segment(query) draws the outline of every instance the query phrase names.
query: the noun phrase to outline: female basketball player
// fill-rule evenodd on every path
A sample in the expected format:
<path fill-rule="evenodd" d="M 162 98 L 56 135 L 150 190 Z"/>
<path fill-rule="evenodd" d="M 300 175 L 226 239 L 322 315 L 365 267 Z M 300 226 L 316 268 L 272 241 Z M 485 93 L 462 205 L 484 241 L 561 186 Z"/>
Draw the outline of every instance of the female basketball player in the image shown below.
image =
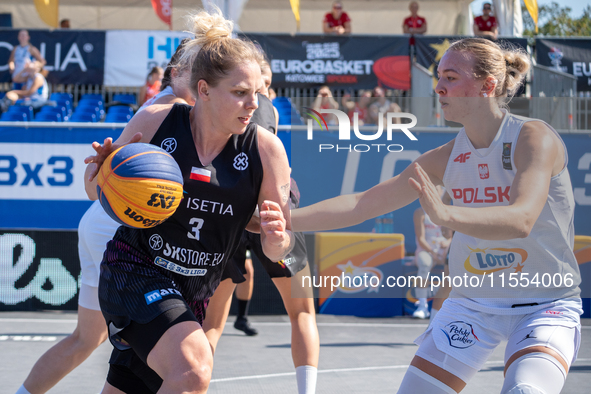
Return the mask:
<path fill-rule="evenodd" d="M 106 214 L 99 202 L 95 201 L 81 219 L 78 230 L 79 240 L 78 248 L 81 265 L 81 283 L 80 288 L 77 326 L 73 333 L 44 353 L 36 363 L 25 381 L 15 394 L 40 394 L 45 393 L 85 360 L 107 337 L 107 331 L 98 301 L 98 284 L 100 272 L 100 265 L 107 242 L 111 240 L 119 225 Z M 155 104 L 170 104 L 178 102 L 193 105 L 195 100 L 188 86 L 191 65 L 186 62 L 181 63 L 180 58 L 185 40 L 183 40 L 173 55 L 166 69 L 162 83 L 162 92 L 146 102 L 142 108 Z"/>
<path fill-rule="evenodd" d="M 228 264 L 234 264 L 242 273 L 253 275 L 252 260 L 244 258 L 247 248 L 255 254 L 273 281 L 281 296 L 290 320 L 292 330 L 291 343 L 292 357 L 295 368 L 299 394 L 314 394 L 316 385 L 319 350 L 319 338 L 316 324 L 313 292 L 302 290 L 301 295 L 294 292 L 300 286 L 292 286 L 292 281 L 301 282 L 301 275 L 310 275 L 305 242 L 303 233 L 295 233 L 295 247 L 282 262 L 273 262 L 264 255 L 258 235 L 244 230 L 239 248 Z M 230 309 L 232 294 L 237 286 L 230 277 L 227 269 L 223 280 L 210 301 L 204 325 L 205 332 L 214 350 L 221 335 Z M 259 95 L 259 106 L 252 120 L 267 130 L 276 130 L 277 126 L 278 116 L 268 97 L 268 90 L 272 76 L 268 62 L 265 61 L 262 66 L 263 86 Z M 290 197 L 290 206 L 293 210 L 299 206 L 299 193 L 295 181 L 291 178 Z M 248 260 L 252 266 L 248 268 Z"/>
<path fill-rule="evenodd" d="M 399 393 L 459 393 L 502 340 L 506 340 L 504 393 L 559 393 L 579 347 L 581 307 L 578 266 L 572 251 L 574 200 L 568 172 L 565 146 L 556 131 L 544 122 L 512 115 L 502 107 L 516 90 L 529 66 L 528 56 L 516 50 L 504 50 L 489 40 L 471 37 L 452 44 L 439 63 L 437 91 L 446 119 L 464 125 L 454 140 L 424 154 L 399 175 L 362 193 L 340 196 L 293 212 L 292 220 L 296 231 L 319 230 L 346 227 L 400 208 L 419 198 L 421 205 L 433 222 L 456 231 L 451 247 L 449 268 L 451 277 L 468 277 L 461 287 L 454 283 L 452 293 L 425 333 L 416 340 L 420 345 L 399 389 Z M 454 206 L 443 205 L 434 185 L 443 185 L 454 200 Z M 555 284 L 546 287 L 540 283 L 544 274 L 557 279 Z M 271 212 L 261 212 L 262 220 L 278 216 Z M 509 276 L 518 278 L 518 284 L 509 285 Z"/>
<path fill-rule="evenodd" d="M 110 339 L 115 347 L 104 393 L 163 392 L 205 393 L 208 388 L 213 360 L 211 348 L 201 327 L 207 302 L 218 285 L 227 260 L 235 250 L 242 232 L 258 204 L 261 211 L 274 208 L 281 212 L 279 220 L 261 221 L 261 238 L 265 254 L 272 260 L 281 260 L 290 249 L 292 240 L 288 207 L 289 171 L 285 150 L 278 138 L 267 132 L 258 132 L 255 125 L 249 125 L 252 114 L 257 107 L 257 92 L 260 86 L 260 54 L 251 42 L 231 38 L 232 24 L 217 13 L 201 12 L 193 18 L 196 38 L 185 45 L 184 58 L 198 51 L 192 62 L 190 85 L 196 100 L 195 107 L 180 105 L 152 105 L 133 117 L 115 144 L 107 139 L 103 145 L 93 143 L 98 155 L 88 158 L 88 187 L 108 154 L 123 143 L 140 141 L 168 147 L 183 172 L 185 199 L 168 221 L 154 228 L 144 230 L 121 227 L 107 247 L 101 267 L 101 279 L 99 283 L 99 302 L 109 328 Z M 187 276 L 158 266 L 154 260 L 174 263 L 165 265 L 192 268 L 198 266 L 207 271 L 201 276 Z M 209 182 L 192 179 L 191 173 L 208 174 Z"/>

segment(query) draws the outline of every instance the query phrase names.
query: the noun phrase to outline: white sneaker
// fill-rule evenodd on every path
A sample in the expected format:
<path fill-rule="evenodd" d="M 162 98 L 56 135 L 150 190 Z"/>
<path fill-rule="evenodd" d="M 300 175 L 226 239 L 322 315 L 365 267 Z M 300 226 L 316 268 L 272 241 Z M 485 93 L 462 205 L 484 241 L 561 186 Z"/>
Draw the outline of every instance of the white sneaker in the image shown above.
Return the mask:
<path fill-rule="evenodd" d="M 430 313 L 428 309 L 428 305 L 422 305 L 417 308 L 417 309 L 413 314 L 413 318 L 422 319 L 426 319 L 430 317 Z"/>

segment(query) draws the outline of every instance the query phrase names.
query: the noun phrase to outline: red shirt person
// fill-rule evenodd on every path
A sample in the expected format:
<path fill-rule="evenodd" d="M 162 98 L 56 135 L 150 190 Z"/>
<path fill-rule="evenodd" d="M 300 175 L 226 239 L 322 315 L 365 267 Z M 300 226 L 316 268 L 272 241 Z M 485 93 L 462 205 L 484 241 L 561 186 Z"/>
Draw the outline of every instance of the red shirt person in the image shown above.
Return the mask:
<path fill-rule="evenodd" d="M 427 30 L 427 23 L 425 18 L 418 15 L 419 4 L 415 1 L 412 1 L 409 5 L 409 9 L 411 13 L 410 17 L 405 18 L 402 25 L 404 33 L 413 35 L 410 39 L 410 44 L 414 46 L 414 34 L 424 34 Z"/>
<path fill-rule="evenodd" d="M 342 12 L 343 6 L 340 1 L 335 1 L 332 5 L 332 11 L 326 14 L 323 23 L 323 32 L 326 34 L 338 34 L 338 35 L 351 33 L 351 20 L 346 12 Z"/>
<path fill-rule="evenodd" d="M 492 11 L 492 7 L 490 3 L 483 3 L 483 15 L 474 18 L 474 23 L 473 28 L 475 36 L 478 36 L 491 39 L 496 40 L 498 35 L 498 26 L 495 16 L 490 15 Z"/>

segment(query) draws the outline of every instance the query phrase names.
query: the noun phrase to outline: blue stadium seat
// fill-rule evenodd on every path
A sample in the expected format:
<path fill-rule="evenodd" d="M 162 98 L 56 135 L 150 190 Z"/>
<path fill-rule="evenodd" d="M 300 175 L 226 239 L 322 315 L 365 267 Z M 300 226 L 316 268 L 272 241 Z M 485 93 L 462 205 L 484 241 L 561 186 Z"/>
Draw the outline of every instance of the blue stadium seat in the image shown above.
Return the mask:
<path fill-rule="evenodd" d="M 69 122 L 91 122 L 95 123 L 98 121 L 97 116 L 93 113 L 85 113 L 81 112 L 83 113 L 75 113 L 69 118 Z"/>
<path fill-rule="evenodd" d="M 59 92 L 55 92 L 50 95 L 50 100 L 54 101 L 61 100 L 69 100 L 72 104 L 73 100 L 73 95 L 69 93 Z"/>
<path fill-rule="evenodd" d="M 110 123 L 128 123 L 132 116 L 128 113 L 108 113 L 105 119 L 105 122 Z"/>
<path fill-rule="evenodd" d="M 89 99 L 98 100 L 102 102 L 104 102 L 104 98 L 103 98 L 102 94 L 93 94 L 90 93 L 82 95 L 81 100 Z"/>
<path fill-rule="evenodd" d="M 27 121 L 27 118 L 25 113 L 12 112 L 13 113 L 7 112 L 6 112 L 1 115 L 0 120 L 1 121 Z"/>
<path fill-rule="evenodd" d="M 62 122 L 62 118 L 63 119 L 61 114 L 56 112 L 39 112 L 33 121 L 38 122 Z"/>
<path fill-rule="evenodd" d="M 24 113 L 26 116 L 26 121 L 31 121 L 33 118 L 33 107 L 24 105 L 13 105 L 9 107 L 7 112 L 10 113 Z"/>
<path fill-rule="evenodd" d="M 65 106 L 61 105 L 51 106 L 53 105 L 46 105 L 42 107 L 39 113 L 56 113 L 60 114 L 63 121 L 67 121 L 69 116 L 68 110 Z"/>
<path fill-rule="evenodd" d="M 79 113 L 91 113 L 95 115 L 97 119 L 101 118 L 100 108 L 97 106 L 89 104 L 84 104 L 82 105 L 78 105 L 75 110 L 72 116 L 73 116 Z"/>
<path fill-rule="evenodd" d="M 109 107 L 107 111 L 107 115 L 117 113 L 121 113 L 128 114 L 133 117 L 134 113 L 133 108 L 132 108 L 128 106 L 124 106 L 120 105 L 122 106 L 115 106 Z"/>
<path fill-rule="evenodd" d="M 100 100 L 95 98 L 83 98 L 78 102 L 78 106 L 86 106 L 90 105 L 91 106 L 93 105 L 98 107 L 100 112 L 100 115 L 103 116 L 105 112 L 104 109 L 104 103 L 101 98 Z"/>
<path fill-rule="evenodd" d="M 65 107 L 67 111 L 67 115 L 70 116 L 72 115 L 73 109 L 72 101 L 68 99 L 58 99 L 54 100 L 51 101 L 53 101 L 58 105 L 56 106 L 61 106 Z"/>
<path fill-rule="evenodd" d="M 136 95 L 134 94 L 117 94 L 113 95 L 113 101 L 118 102 L 135 105 L 137 104 Z"/>

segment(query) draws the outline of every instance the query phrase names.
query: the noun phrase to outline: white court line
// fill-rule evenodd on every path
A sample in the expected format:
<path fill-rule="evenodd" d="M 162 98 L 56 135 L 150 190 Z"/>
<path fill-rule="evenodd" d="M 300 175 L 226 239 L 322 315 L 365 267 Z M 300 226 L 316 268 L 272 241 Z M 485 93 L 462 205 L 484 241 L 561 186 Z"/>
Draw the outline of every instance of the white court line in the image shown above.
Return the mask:
<path fill-rule="evenodd" d="M 383 366 L 348 368 L 318 370 L 318 374 L 325 373 L 346 372 L 379 370 L 398 369 L 404 369 L 408 368 L 408 363 L 403 365 Z M 261 379 L 289 376 L 294 376 L 296 372 L 286 372 L 288 373 L 283 373 L 259 375 L 244 376 L 228 378 L 212 379 L 210 383 L 215 383 L 244 380 Z M 485 365 L 503 365 L 505 361 L 499 360 L 495 361 L 489 361 L 485 362 Z M 586 362 L 591 361 L 591 359 L 577 359 L 576 362 Z"/>
<path fill-rule="evenodd" d="M 411 323 L 407 324 L 395 323 L 390 324 L 388 323 L 358 323 L 336 322 L 319 322 L 316 326 L 323 327 L 374 327 L 397 328 L 414 328 L 427 327 L 429 323 Z M 0 318 L 0 323 L 5 322 L 11 323 L 13 322 L 18 323 L 22 322 L 43 323 L 77 323 L 77 319 L 41 319 L 33 318 L 29 319 L 25 318 Z M 291 322 L 263 322 L 251 321 L 252 324 L 259 326 L 290 326 Z M 591 329 L 591 326 L 582 326 L 581 329 Z M 233 322 L 226 322 L 226 325 L 233 325 Z"/>
<path fill-rule="evenodd" d="M 261 379 L 272 378 L 297 375 L 295 372 L 288 372 L 284 373 L 270 374 L 258 375 L 244 376 L 228 378 L 212 379 L 209 383 L 216 383 L 234 381 L 244 380 Z M 378 370 L 399 369 L 404 369 L 408 368 L 408 364 L 403 365 L 383 366 L 368 367 L 346 368 L 322 370 L 318 370 L 318 374 L 325 373 L 345 372 Z M 495 361 L 489 361 L 485 362 L 485 365 L 503 365 L 505 361 L 499 360 Z M 577 359 L 576 362 L 586 362 L 591 361 L 591 359 Z"/>
<path fill-rule="evenodd" d="M 10 322 L 8 323 L 17 322 L 21 322 L 42 323 L 77 323 L 77 319 L 38 319 L 34 318 L 30 319 L 22 318 L 0 318 L 0 322 Z"/>

